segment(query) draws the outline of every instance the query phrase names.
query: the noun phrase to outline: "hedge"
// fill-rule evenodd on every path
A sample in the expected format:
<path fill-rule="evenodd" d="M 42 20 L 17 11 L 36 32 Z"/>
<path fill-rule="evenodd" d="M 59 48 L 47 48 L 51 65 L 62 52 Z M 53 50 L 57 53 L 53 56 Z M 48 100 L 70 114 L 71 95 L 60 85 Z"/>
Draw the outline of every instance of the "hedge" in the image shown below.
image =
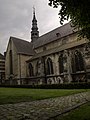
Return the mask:
<path fill-rule="evenodd" d="M 86 83 L 75 83 L 61 84 L 54 84 L 48 85 L 50 84 L 38 85 L 0 85 L 0 87 L 7 87 L 11 88 L 9 87 L 14 88 L 28 88 L 41 89 L 90 89 L 90 82 Z"/>

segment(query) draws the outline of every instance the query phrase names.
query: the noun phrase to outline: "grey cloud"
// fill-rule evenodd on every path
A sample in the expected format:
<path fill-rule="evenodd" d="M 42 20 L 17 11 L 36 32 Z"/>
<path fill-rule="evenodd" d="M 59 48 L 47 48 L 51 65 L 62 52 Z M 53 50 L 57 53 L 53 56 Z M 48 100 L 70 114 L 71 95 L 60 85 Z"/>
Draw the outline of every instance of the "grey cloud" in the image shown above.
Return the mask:
<path fill-rule="evenodd" d="M 35 6 L 36 10 L 36 15 L 38 22 L 38 27 L 41 35 L 55 28 L 60 25 L 59 22 L 58 9 L 54 9 L 49 7 L 48 4 L 48 0 L 0 0 L 0 52 L 3 53 L 6 49 L 8 41 L 10 36 L 15 36 L 24 39 L 28 39 L 26 40 L 30 41 L 30 34 L 32 18 L 33 12 L 32 14 L 33 9 L 32 11 L 33 4 Z"/>

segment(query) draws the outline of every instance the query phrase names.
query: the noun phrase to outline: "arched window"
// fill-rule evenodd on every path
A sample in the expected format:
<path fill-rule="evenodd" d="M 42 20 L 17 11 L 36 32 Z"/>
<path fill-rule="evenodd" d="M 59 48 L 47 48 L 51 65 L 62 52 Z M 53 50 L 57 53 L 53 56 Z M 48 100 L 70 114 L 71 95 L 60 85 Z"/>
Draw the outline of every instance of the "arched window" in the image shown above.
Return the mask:
<path fill-rule="evenodd" d="M 72 71 L 72 73 L 75 73 L 76 69 L 75 64 L 75 56 L 76 55 L 72 54 L 71 59 Z"/>
<path fill-rule="evenodd" d="M 81 52 L 77 51 L 75 51 L 75 61 L 76 71 L 83 71 L 84 69 L 84 62 Z"/>
<path fill-rule="evenodd" d="M 79 71 L 83 71 L 84 69 L 84 61 L 82 55 L 80 51 L 76 50 L 74 54 L 74 63 L 73 61 L 74 65 L 71 66 L 75 68 L 72 69 L 76 72 Z"/>
<path fill-rule="evenodd" d="M 53 64 L 51 59 L 49 57 L 47 60 L 47 74 L 49 75 L 54 73 L 53 68 Z"/>
<path fill-rule="evenodd" d="M 63 55 L 62 53 L 59 57 L 59 73 L 63 73 L 64 72 L 63 59 Z"/>
<path fill-rule="evenodd" d="M 34 75 L 33 71 L 33 67 L 31 63 L 29 63 L 29 76 L 33 76 Z"/>
<path fill-rule="evenodd" d="M 38 60 L 36 66 L 36 75 L 40 75 L 41 69 L 41 60 Z"/>

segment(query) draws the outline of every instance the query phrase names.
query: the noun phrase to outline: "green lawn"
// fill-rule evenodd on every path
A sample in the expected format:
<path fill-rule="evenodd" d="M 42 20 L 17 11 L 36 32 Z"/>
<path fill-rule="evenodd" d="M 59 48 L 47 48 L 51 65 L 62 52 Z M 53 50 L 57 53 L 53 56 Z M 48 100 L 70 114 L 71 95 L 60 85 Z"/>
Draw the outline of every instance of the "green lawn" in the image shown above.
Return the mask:
<path fill-rule="evenodd" d="M 68 95 L 73 94 L 84 91 L 88 91 L 86 90 L 82 90 L 84 89 L 80 90 L 79 89 L 77 90 L 69 90 L 55 89 L 34 89 L 20 88 L 0 88 L 0 104 L 4 104 L 13 103 L 19 102 L 30 101 L 43 99 L 47 98 L 56 97 L 64 96 Z"/>
<path fill-rule="evenodd" d="M 70 112 L 66 114 L 63 115 L 65 116 L 60 117 L 62 116 L 59 116 L 53 120 L 90 120 L 90 102 L 86 104 L 85 104 L 78 108 L 74 110 L 73 110 Z"/>

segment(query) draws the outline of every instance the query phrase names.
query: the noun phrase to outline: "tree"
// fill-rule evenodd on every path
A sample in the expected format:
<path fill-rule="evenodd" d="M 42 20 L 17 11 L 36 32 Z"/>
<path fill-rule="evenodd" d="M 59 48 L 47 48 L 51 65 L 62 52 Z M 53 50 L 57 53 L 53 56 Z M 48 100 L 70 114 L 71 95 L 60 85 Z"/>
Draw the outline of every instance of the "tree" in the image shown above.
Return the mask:
<path fill-rule="evenodd" d="M 79 30 L 79 34 L 80 36 L 85 37 L 90 40 L 90 0 L 49 0 L 49 5 L 54 7 L 57 8 L 59 6 L 61 6 L 61 8 L 59 12 L 60 20 L 60 24 L 63 24 L 64 20 L 68 20 L 69 18 L 71 19 L 71 23 L 72 25 L 75 29 L 78 28 Z"/>

